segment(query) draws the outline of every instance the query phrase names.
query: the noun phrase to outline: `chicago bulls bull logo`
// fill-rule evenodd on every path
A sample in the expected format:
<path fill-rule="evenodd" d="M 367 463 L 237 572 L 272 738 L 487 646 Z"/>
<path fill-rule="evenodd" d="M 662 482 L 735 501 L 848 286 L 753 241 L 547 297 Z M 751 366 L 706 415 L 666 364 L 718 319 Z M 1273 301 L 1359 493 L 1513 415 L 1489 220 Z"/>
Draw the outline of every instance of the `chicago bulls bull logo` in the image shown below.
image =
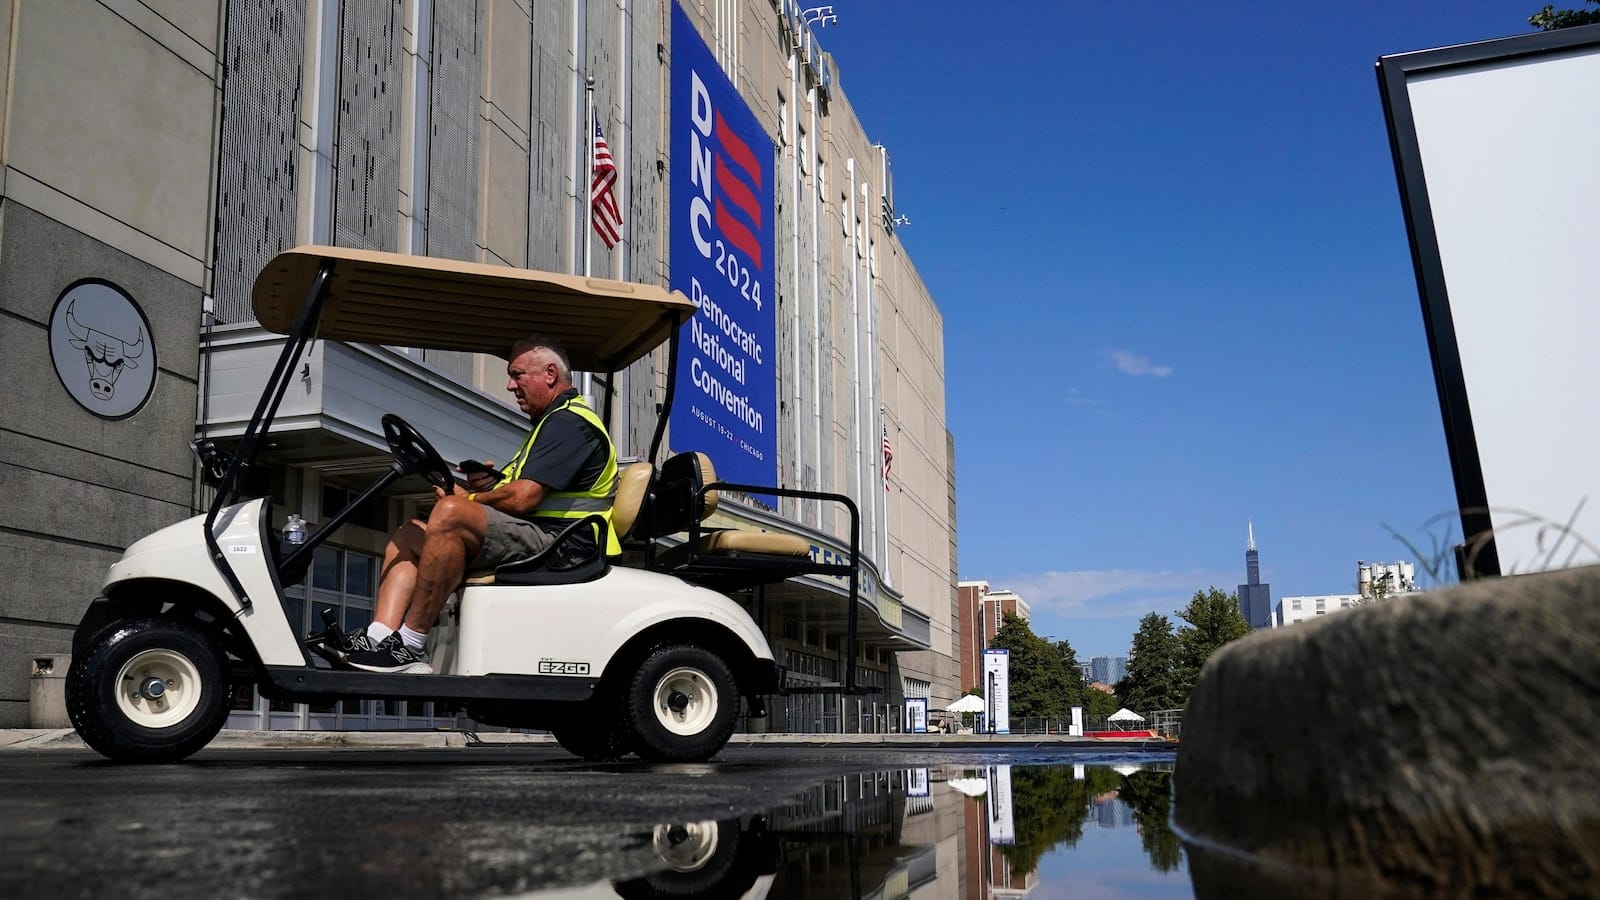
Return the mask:
<path fill-rule="evenodd" d="M 91 395 L 100 400 L 110 400 L 114 394 L 114 387 L 124 368 L 133 369 L 138 367 L 137 360 L 142 354 L 144 347 L 142 326 L 134 343 L 109 336 L 97 330 L 81 325 L 74 316 L 73 304 L 69 303 L 66 313 L 67 328 L 71 337 L 70 346 L 83 350 L 88 370 Z"/>
<path fill-rule="evenodd" d="M 69 286 L 57 300 L 50 321 L 50 351 L 63 387 L 83 408 L 102 418 L 118 419 L 130 416 L 141 408 L 151 393 L 156 369 L 154 348 L 145 316 L 133 299 L 118 286 L 98 279 L 86 279 Z"/>

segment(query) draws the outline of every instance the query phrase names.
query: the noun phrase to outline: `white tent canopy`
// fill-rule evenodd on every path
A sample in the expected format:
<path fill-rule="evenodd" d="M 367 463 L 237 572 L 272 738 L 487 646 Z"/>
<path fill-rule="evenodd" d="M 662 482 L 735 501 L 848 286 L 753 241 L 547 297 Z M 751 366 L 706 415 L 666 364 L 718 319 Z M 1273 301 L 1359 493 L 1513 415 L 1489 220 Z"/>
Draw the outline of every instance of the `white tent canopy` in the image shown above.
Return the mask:
<path fill-rule="evenodd" d="M 966 695 L 946 707 L 944 711 L 958 713 L 969 713 L 984 712 L 985 706 L 983 698 L 973 695 Z"/>
<path fill-rule="evenodd" d="M 1120 708 L 1119 710 L 1108 717 L 1108 721 L 1115 722 L 1127 721 L 1130 722 L 1140 722 L 1145 721 L 1143 717 L 1126 708 Z"/>
<path fill-rule="evenodd" d="M 976 797 L 983 796 L 987 789 L 986 779 L 974 777 L 949 778 L 946 783 L 953 789 L 969 797 Z"/>

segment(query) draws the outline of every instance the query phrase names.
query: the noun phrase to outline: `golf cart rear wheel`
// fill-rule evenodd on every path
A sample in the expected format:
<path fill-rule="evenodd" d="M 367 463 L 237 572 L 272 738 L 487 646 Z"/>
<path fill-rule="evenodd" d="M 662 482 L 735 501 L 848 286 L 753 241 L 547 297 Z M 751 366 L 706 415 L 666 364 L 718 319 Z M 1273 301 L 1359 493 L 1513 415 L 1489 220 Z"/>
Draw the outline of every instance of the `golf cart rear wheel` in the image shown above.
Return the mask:
<path fill-rule="evenodd" d="M 727 664 L 715 653 L 694 645 L 678 644 L 656 647 L 642 663 L 630 683 L 626 697 L 625 711 L 636 742 L 635 751 L 646 760 L 664 762 L 699 762 L 710 758 L 722 749 L 735 727 L 739 697 L 736 682 Z"/>
<path fill-rule="evenodd" d="M 85 655 L 73 660 L 65 685 L 68 716 L 88 746 L 113 760 L 131 762 L 173 762 L 187 757 L 206 745 L 222 727 L 228 714 L 230 694 L 224 654 L 209 636 L 186 622 L 163 618 L 143 618 L 118 624 L 101 631 Z"/>

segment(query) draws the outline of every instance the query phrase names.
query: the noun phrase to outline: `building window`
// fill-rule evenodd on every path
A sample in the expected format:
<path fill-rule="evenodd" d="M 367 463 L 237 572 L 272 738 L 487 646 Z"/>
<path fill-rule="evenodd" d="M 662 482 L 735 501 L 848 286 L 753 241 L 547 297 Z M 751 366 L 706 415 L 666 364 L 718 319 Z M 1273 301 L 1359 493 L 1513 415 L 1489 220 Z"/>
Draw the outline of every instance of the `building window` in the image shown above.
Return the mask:
<path fill-rule="evenodd" d="M 1301 612 L 1303 609 L 1302 601 L 1299 599 L 1294 599 L 1292 602 L 1292 611 L 1297 612 Z"/>
<path fill-rule="evenodd" d="M 1326 611 L 1326 601 L 1323 597 L 1316 600 L 1316 609 L 1319 614 Z"/>

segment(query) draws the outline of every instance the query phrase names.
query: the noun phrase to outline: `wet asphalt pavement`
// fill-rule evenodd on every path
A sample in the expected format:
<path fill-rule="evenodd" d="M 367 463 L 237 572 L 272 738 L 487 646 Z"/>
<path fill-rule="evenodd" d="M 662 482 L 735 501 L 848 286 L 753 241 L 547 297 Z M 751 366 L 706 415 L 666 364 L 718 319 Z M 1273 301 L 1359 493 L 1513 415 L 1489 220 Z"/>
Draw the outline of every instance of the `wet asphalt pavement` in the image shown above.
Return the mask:
<path fill-rule="evenodd" d="M 7 863 L 0 867 L 0 897 L 445 897 L 521 894 L 565 887 L 569 896 L 662 896 L 676 892 L 662 877 L 678 878 L 683 895 L 739 895 L 771 862 L 759 858 L 774 808 L 806 803 L 819 784 L 850 784 L 845 793 L 904 797 L 922 778 L 942 782 L 945 772 L 965 766 L 1097 763 L 1151 759 L 1153 754 L 1030 748 L 1000 751 L 756 746 L 730 748 L 711 763 L 696 765 L 586 764 L 552 746 L 440 750 L 206 750 L 179 766 L 114 766 L 90 751 L 17 751 L 0 758 L 0 841 Z"/>

